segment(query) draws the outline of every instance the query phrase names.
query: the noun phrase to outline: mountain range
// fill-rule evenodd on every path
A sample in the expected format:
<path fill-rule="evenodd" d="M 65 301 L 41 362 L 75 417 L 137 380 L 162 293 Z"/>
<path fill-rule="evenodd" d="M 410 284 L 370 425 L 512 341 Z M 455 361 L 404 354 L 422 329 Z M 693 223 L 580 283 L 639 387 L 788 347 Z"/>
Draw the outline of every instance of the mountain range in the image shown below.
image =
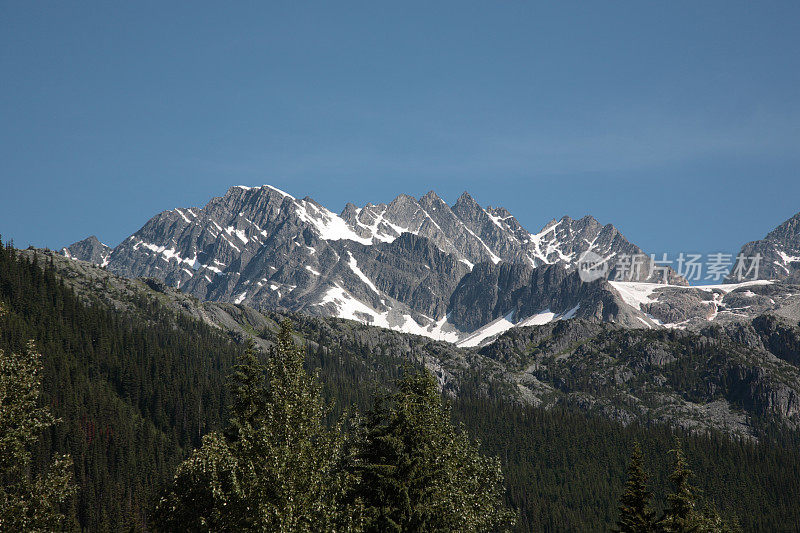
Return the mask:
<path fill-rule="evenodd" d="M 378 354 L 425 365 L 436 376 L 443 391 L 454 398 L 462 396 L 466 386 L 476 386 L 488 396 L 499 397 L 510 404 L 533 405 L 547 409 L 566 406 L 622 423 L 659 423 L 695 432 L 714 430 L 748 439 L 761 436 L 761 421 L 772 420 L 782 427 L 800 429 L 800 323 L 769 312 L 735 321 L 705 321 L 693 328 L 633 328 L 606 320 L 580 318 L 572 315 L 570 320 L 526 320 L 506 329 L 498 328 L 488 337 L 484 328 L 457 344 L 331 317 L 272 311 L 260 312 L 244 304 L 200 300 L 155 278 L 131 279 L 85 262 L 69 260 L 49 251 L 27 250 L 21 253 L 49 266 L 87 303 L 102 305 L 126 315 L 141 298 L 158 301 L 176 313 L 202 321 L 241 342 L 250 337 L 265 350 L 269 348 L 271 336 L 262 334 L 286 318 L 291 318 L 313 352 L 321 343 L 328 347 L 351 345 L 371 361 Z M 499 264 L 485 269 L 485 273 L 508 277 L 511 270 L 525 268 L 535 287 L 542 278 L 561 276 L 562 286 L 581 282 L 562 268 Z M 585 301 L 594 295 L 600 303 L 603 289 L 599 281 L 583 284 Z M 548 295 L 533 288 L 519 302 L 530 302 Z M 484 301 L 475 301 L 466 290 L 463 298 L 476 304 L 464 306 L 475 309 L 490 308 Z M 759 291 L 770 288 L 773 284 L 754 284 L 748 290 Z M 736 290 L 724 294 L 729 299 L 742 291 Z M 496 278 L 482 278 L 490 286 Z M 499 292 L 492 301 L 506 298 Z M 484 320 L 468 316 L 463 320 Z M 476 336 L 492 342 L 478 342 Z"/>
<path fill-rule="evenodd" d="M 792 318 L 800 317 L 800 292 L 792 284 L 800 273 L 800 213 L 760 240 L 743 246 L 742 254 L 762 253 L 764 260 L 757 279 L 695 288 L 671 268 L 663 268 L 610 224 L 603 225 L 589 215 L 578 220 L 565 217 L 550 222 L 537 233 L 528 232 L 506 208 L 481 206 L 465 191 L 451 207 L 432 191 L 419 199 L 402 194 L 389 203 L 357 207 L 349 202 L 338 216 L 309 197 L 298 199 L 272 186 L 258 187 L 235 186 L 202 207 L 178 208 L 158 214 L 112 250 L 93 236 L 62 249 L 63 256 L 99 265 L 120 276 L 153 278 L 203 300 L 244 304 L 263 311 L 274 310 L 343 318 L 454 343 L 465 347 L 485 345 L 510 328 L 573 318 L 614 323 L 631 328 L 702 328 L 713 322 L 740 321 L 769 311 Z M 599 279 L 585 279 L 579 265 L 588 257 L 605 268 Z M 623 271 L 625 258 L 640 257 L 639 269 Z M 622 273 L 624 281 L 612 281 Z"/>

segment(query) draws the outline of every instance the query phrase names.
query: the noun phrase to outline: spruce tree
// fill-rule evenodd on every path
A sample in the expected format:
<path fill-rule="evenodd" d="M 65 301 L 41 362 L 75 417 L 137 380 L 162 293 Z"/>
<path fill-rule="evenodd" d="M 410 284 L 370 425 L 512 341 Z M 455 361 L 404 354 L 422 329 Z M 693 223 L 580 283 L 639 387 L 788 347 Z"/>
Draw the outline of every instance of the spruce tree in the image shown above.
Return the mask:
<path fill-rule="evenodd" d="M 276 340 L 276 346 L 266 364 L 260 363 L 251 344 L 230 378 L 233 400 L 229 427 L 223 435 L 213 434 L 204 438 L 202 447 L 178 468 L 170 492 L 160 501 L 157 511 L 157 526 L 164 531 L 210 531 L 214 530 L 311 532 L 312 531 L 359 530 L 359 515 L 344 509 L 342 503 L 347 477 L 341 468 L 343 445 L 338 428 L 327 430 L 321 422 L 327 410 L 321 397 L 320 386 L 303 368 L 304 354 L 294 343 L 291 325 L 285 321 Z"/>
<path fill-rule="evenodd" d="M 481 456 L 477 443 L 470 439 L 463 427 L 457 428 L 451 424 L 449 408 L 445 408 L 433 375 L 425 373 L 407 373 L 399 382 L 397 393 L 378 398 L 374 407 L 358 425 L 351 461 L 352 470 L 359 480 L 353 492 L 353 501 L 364 503 L 367 531 L 462 531 L 471 532 L 500 530 L 513 522 L 512 515 L 503 505 L 503 477 L 498 459 Z"/>
<path fill-rule="evenodd" d="M 682 449 L 680 441 L 676 440 L 675 447 L 671 452 L 675 454 L 675 466 L 669 478 L 674 490 L 667 496 L 668 506 L 660 522 L 661 530 L 671 533 L 693 533 L 701 530 L 702 522 L 700 514 L 697 510 L 697 503 L 698 489 L 691 484 L 693 473 L 690 469 Z"/>
<path fill-rule="evenodd" d="M 616 531 L 620 533 L 651 533 L 655 531 L 655 513 L 649 505 L 653 495 L 647 485 L 647 475 L 643 466 L 643 459 L 640 445 L 636 441 L 627 472 L 627 479 L 624 492 L 620 499 L 619 510 L 619 517 Z"/>
<path fill-rule="evenodd" d="M 72 483 L 72 461 L 68 455 L 56 456 L 45 472 L 35 476 L 31 476 L 32 450 L 43 431 L 57 422 L 48 408 L 40 405 L 42 361 L 33 344 L 29 343 L 27 351 L 19 354 L 0 350 L 0 531 L 49 531 L 66 529 L 67 523 L 61 508 L 76 490 Z"/>

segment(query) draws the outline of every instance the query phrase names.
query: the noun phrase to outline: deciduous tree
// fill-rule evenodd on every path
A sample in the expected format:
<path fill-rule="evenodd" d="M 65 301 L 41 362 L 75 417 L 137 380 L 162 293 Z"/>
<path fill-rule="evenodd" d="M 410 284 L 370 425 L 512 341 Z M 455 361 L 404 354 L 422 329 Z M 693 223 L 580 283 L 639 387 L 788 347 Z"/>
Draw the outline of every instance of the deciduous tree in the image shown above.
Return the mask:
<path fill-rule="evenodd" d="M 25 352 L 17 353 L 0 351 L 0 531 L 48 531 L 64 529 L 66 525 L 62 506 L 75 491 L 72 481 L 72 461 L 68 455 L 56 456 L 45 472 L 31 476 L 32 449 L 43 431 L 58 422 L 47 407 L 40 405 L 41 374 L 42 368 L 41 357 L 31 342 Z"/>

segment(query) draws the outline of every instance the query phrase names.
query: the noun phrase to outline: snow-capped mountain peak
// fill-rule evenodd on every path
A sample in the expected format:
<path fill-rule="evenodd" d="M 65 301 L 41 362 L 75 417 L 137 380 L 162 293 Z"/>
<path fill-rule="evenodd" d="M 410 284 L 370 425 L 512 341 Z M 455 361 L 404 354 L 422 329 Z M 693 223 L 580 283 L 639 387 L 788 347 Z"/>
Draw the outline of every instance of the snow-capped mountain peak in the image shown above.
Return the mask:
<path fill-rule="evenodd" d="M 489 270 L 504 277 L 511 271 L 523 283 L 531 282 L 530 273 L 542 266 L 559 267 L 565 276 L 575 272 L 576 261 L 588 248 L 604 254 L 642 253 L 611 225 L 603 226 L 592 218 L 554 220 L 537 233 L 528 232 L 510 212 L 502 207 L 482 207 L 465 191 L 451 207 L 432 190 L 418 199 L 402 193 L 389 203 L 369 204 L 359 207 L 349 202 L 339 215 L 309 197 L 300 199 L 271 185 L 258 187 L 234 186 L 202 207 L 176 208 L 156 215 L 112 251 L 88 239 L 65 249 L 64 254 L 104 265 L 116 273 L 133 277 L 154 277 L 203 299 L 345 317 L 394 328 L 457 340 L 480 324 L 463 314 L 463 306 L 470 305 L 462 291 L 496 291 L 490 286 L 472 284 Z M 578 301 L 565 296 L 555 302 L 543 301 L 555 316 L 564 316 Z M 553 290 L 565 279 L 561 274 L 542 283 Z M 481 316 L 494 320 L 507 311 L 498 307 Z M 529 316 L 542 313 L 543 309 L 521 306 Z M 527 270 L 504 270 L 504 265 L 522 265 Z M 529 317 L 516 313 L 514 321 L 522 321 Z M 569 294 L 578 294 L 576 284 Z"/>

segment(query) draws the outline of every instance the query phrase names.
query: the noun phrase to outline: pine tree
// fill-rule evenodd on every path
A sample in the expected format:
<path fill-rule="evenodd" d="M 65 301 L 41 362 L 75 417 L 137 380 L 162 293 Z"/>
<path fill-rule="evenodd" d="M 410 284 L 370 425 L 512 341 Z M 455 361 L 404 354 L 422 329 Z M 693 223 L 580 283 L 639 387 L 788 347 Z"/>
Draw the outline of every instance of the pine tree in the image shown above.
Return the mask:
<path fill-rule="evenodd" d="M 278 336 L 275 350 L 264 366 L 259 361 L 251 344 L 246 351 L 230 380 L 233 397 L 230 424 L 224 435 L 212 434 L 204 438 L 202 447 L 178 468 L 170 491 L 159 503 L 156 519 L 158 528 L 167 531 L 209 531 L 216 530 L 309 532 L 314 531 L 359 530 L 359 514 L 342 508 L 347 476 L 341 468 L 343 444 L 338 427 L 331 431 L 324 428 L 321 422 L 327 410 L 321 397 L 319 383 L 303 369 L 304 354 L 294 343 L 291 325 L 285 321 Z"/>
<path fill-rule="evenodd" d="M 57 422 L 48 408 L 39 406 L 42 368 L 41 357 L 36 351 L 33 343 L 29 343 L 27 350 L 20 354 L 0 350 L 0 531 L 48 531 L 64 529 L 67 521 L 62 511 L 63 504 L 76 492 L 72 482 L 72 462 L 69 456 L 56 456 L 45 472 L 34 477 L 30 474 L 32 463 L 32 449 L 44 430 Z"/>
<path fill-rule="evenodd" d="M 693 533 L 701 530 L 702 522 L 700 514 L 697 510 L 697 503 L 698 489 L 691 484 L 693 473 L 690 469 L 682 449 L 680 441 L 676 440 L 675 447 L 671 452 L 675 454 L 675 467 L 669 477 L 674 489 L 667 497 L 668 507 L 660 521 L 660 525 L 663 531 L 671 533 Z"/>
<path fill-rule="evenodd" d="M 353 500 L 365 504 L 367 531 L 496 531 L 513 523 L 512 515 L 503 505 L 503 477 L 498 459 L 481 456 L 477 443 L 472 441 L 462 427 L 457 429 L 450 423 L 450 411 L 444 406 L 433 376 L 426 372 L 408 374 L 399 381 L 397 393 L 377 398 L 375 406 L 359 424 L 350 465 L 359 480 L 352 494 Z"/>
<path fill-rule="evenodd" d="M 651 533 L 655 531 L 655 513 L 649 505 L 653 495 L 647 485 L 647 475 L 643 467 L 643 459 L 640 445 L 636 441 L 627 472 L 627 479 L 624 492 L 620 499 L 619 514 L 616 531 L 622 533 Z"/>

